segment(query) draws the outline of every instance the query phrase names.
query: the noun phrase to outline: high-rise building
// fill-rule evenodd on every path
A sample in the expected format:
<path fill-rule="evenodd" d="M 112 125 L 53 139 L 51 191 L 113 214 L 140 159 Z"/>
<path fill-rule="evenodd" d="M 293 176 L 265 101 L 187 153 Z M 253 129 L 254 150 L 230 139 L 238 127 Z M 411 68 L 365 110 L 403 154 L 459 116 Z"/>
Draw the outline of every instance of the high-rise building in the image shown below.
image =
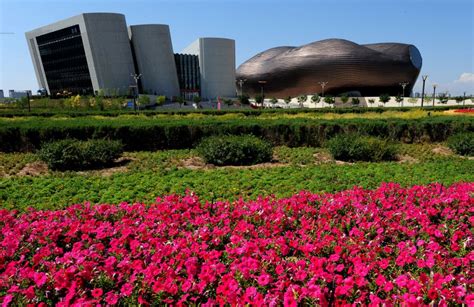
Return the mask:
<path fill-rule="evenodd" d="M 85 13 L 27 32 L 26 36 L 39 86 L 46 89 L 50 95 L 92 94 L 102 92 L 106 95 L 129 94 L 137 86 L 140 93 L 164 95 L 170 98 L 192 91 L 206 99 L 213 99 L 219 96 L 235 96 L 235 42 L 229 39 L 213 38 L 200 38 L 182 53 L 198 56 L 196 57 L 178 57 L 173 52 L 169 26 L 156 24 L 126 26 L 125 15 L 112 13 Z"/>

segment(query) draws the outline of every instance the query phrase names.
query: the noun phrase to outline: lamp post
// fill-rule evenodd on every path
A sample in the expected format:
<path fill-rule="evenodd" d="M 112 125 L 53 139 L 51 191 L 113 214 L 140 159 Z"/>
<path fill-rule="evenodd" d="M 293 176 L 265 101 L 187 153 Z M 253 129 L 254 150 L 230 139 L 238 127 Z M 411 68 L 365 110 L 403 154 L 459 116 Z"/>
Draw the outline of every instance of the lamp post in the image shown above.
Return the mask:
<path fill-rule="evenodd" d="M 28 90 L 26 91 L 26 95 L 28 106 L 28 112 L 31 112 L 30 98 Z"/>
<path fill-rule="evenodd" d="M 326 81 L 321 81 L 323 82 L 319 82 L 317 83 L 321 86 L 322 90 L 322 96 L 324 99 L 324 92 L 325 86 L 329 83 Z"/>
<path fill-rule="evenodd" d="M 423 109 L 424 97 L 425 83 L 428 77 L 428 75 L 422 75 L 423 84 L 422 89 L 422 95 L 421 106 Z"/>
<path fill-rule="evenodd" d="M 239 79 L 237 80 L 240 87 L 240 96 L 243 96 L 243 84 L 245 83 L 246 79 Z"/>
<path fill-rule="evenodd" d="M 134 97 L 134 109 L 136 112 L 137 108 L 136 100 L 139 94 L 138 84 L 138 80 L 141 78 L 142 74 L 131 74 L 131 76 L 134 80 L 135 81 L 136 91 Z"/>
<path fill-rule="evenodd" d="M 265 100 L 264 91 L 264 87 L 267 82 L 266 80 L 259 80 L 258 82 L 261 86 L 261 91 L 262 103 L 262 107 L 264 104 L 264 98 Z"/>
<path fill-rule="evenodd" d="M 466 92 L 464 92 L 463 95 L 463 106 L 465 106 Z"/>
<path fill-rule="evenodd" d="M 435 105 L 435 100 L 436 96 L 435 96 L 437 84 L 433 84 L 433 108 Z"/>
<path fill-rule="evenodd" d="M 408 84 L 409 86 L 409 82 L 400 82 L 402 83 L 398 83 L 401 85 L 402 89 L 402 105 L 401 105 L 403 108 L 403 104 L 405 96 L 405 88 Z"/>

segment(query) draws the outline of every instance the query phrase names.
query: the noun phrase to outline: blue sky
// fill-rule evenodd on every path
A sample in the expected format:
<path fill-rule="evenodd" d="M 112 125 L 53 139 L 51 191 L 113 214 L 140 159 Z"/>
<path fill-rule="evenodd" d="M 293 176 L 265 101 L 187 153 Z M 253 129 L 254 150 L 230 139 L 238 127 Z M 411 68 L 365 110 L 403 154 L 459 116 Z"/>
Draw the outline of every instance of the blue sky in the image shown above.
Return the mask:
<path fill-rule="evenodd" d="M 411 43 L 417 46 L 423 57 L 422 74 L 428 74 L 428 87 L 434 82 L 438 84 L 438 91 L 448 91 L 455 96 L 465 91 L 474 95 L 474 0 L 341 0 L 307 1 L 211 0 L 165 0 L 128 0 L 0 0 L 0 89 L 31 89 L 35 92 L 38 88 L 24 35 L 26 31 L 84 12 L 113 12 L 126 14 L 127 24 L 162 23 L 170 25 L 174 51 L 178 52 L 199 37 L 228 37 L 236 40 L 236 61 L 238 65 L 255 54 L 268 48 L 284 45 L 300 45 L 327 38 L 344 38 L 358 43 L 391 42 Z M 422 87 L 418 81 L 415 92 Z"/>

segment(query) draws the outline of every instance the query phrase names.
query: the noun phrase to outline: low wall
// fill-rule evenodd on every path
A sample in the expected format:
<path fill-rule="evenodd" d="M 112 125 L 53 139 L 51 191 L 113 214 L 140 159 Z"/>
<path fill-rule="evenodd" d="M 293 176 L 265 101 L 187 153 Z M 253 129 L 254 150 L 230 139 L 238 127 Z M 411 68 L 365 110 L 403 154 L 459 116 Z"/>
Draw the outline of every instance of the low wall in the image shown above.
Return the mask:
<path fill-rule="evenodd" d="M 379 97 L 359 97 L 359 107 L 421 107 L 421 98 L 417 98 L 405 97 L 402 103 L 395 102 L 395 97 L 391 97 L 389 101 L 385 104 L 379 100 Z M 292 98 L 291 102 L 287 103 L 282 99 L 278 99 L 278 103 L 274 104 L 269 99 L 265 99 L 264 105 L 267 107 L 296 108 L 300 107 L 301 104 L 299 103 L 297 98 Z M 448 100 L 447 103 L 441 103 L 436 98 L 434 106 L 448 106 L 467 105 L 474 106 L 474 99 L 466 99 L 464 102 L 458 103 L 453 99 Z M 303 103 L 303 107 L 308 108 L 323 108 L 331 106 L 324 102 L 322 97 L 318 103 L 311 102 L 312 95 L 308 95 L 306 102 Z M 335 107 L 352 107 L 351 98 L 349 98 L 349 102 L 343 104 L 338 97 L 336 99 Z M 424 106 L 433 106 L 433 101 L 425 97 L 424 102 Z"/>

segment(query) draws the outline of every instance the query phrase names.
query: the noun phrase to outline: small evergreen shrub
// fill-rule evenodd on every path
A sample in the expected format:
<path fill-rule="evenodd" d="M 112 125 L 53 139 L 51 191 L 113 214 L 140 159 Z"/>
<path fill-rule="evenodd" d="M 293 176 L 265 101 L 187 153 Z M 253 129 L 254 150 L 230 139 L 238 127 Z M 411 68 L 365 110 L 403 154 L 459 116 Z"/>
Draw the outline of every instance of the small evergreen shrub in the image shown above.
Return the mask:
<path fill-rule="evenodd" d="M 361 136 L 356 134 L 338 134 L 327 142 L 327 147 L 329 151 L 335 159 L 345 161 L 369 161 L 373 162 L 394 160 L 397 153 L 397 148 L 386 140 L 382 140 L 374 137 Z"/>
<path fill-rule="evenodd" d="M 462 133 L 454 135 L 448 138 L 447 143 L 449 148 L 453 150 L 456 153 L 460 155 L 470 156 L 474 156 L 474 133 L 470 133 L 468 132 L 466 133 Z"/>
<path fill-rule="evenodd" d="M 271 144 L 263 140 L 251 135 L 245 136 L 238 136 L 227 135 L 223 136 L 213 136 L 206 138 L 198 145 L 197 150 L 199 154 L 206 162 L 221 166 L 224 165 L 251 165 L 271 161 L 273 153 L 273 149 Z"/>
<path fill-rule="evenodd" d="M 47 163 L 48 167 L 53 170 L 77 170 L 90 169 L 104 167 L 109 165 L 123 153 L 122 142 L 113 140 L 96 140 L 80 141 L 72 139 L 65 139 L 58 141 L 44 144 L 39 151 L 38 154 L 41 160 Z"/>

